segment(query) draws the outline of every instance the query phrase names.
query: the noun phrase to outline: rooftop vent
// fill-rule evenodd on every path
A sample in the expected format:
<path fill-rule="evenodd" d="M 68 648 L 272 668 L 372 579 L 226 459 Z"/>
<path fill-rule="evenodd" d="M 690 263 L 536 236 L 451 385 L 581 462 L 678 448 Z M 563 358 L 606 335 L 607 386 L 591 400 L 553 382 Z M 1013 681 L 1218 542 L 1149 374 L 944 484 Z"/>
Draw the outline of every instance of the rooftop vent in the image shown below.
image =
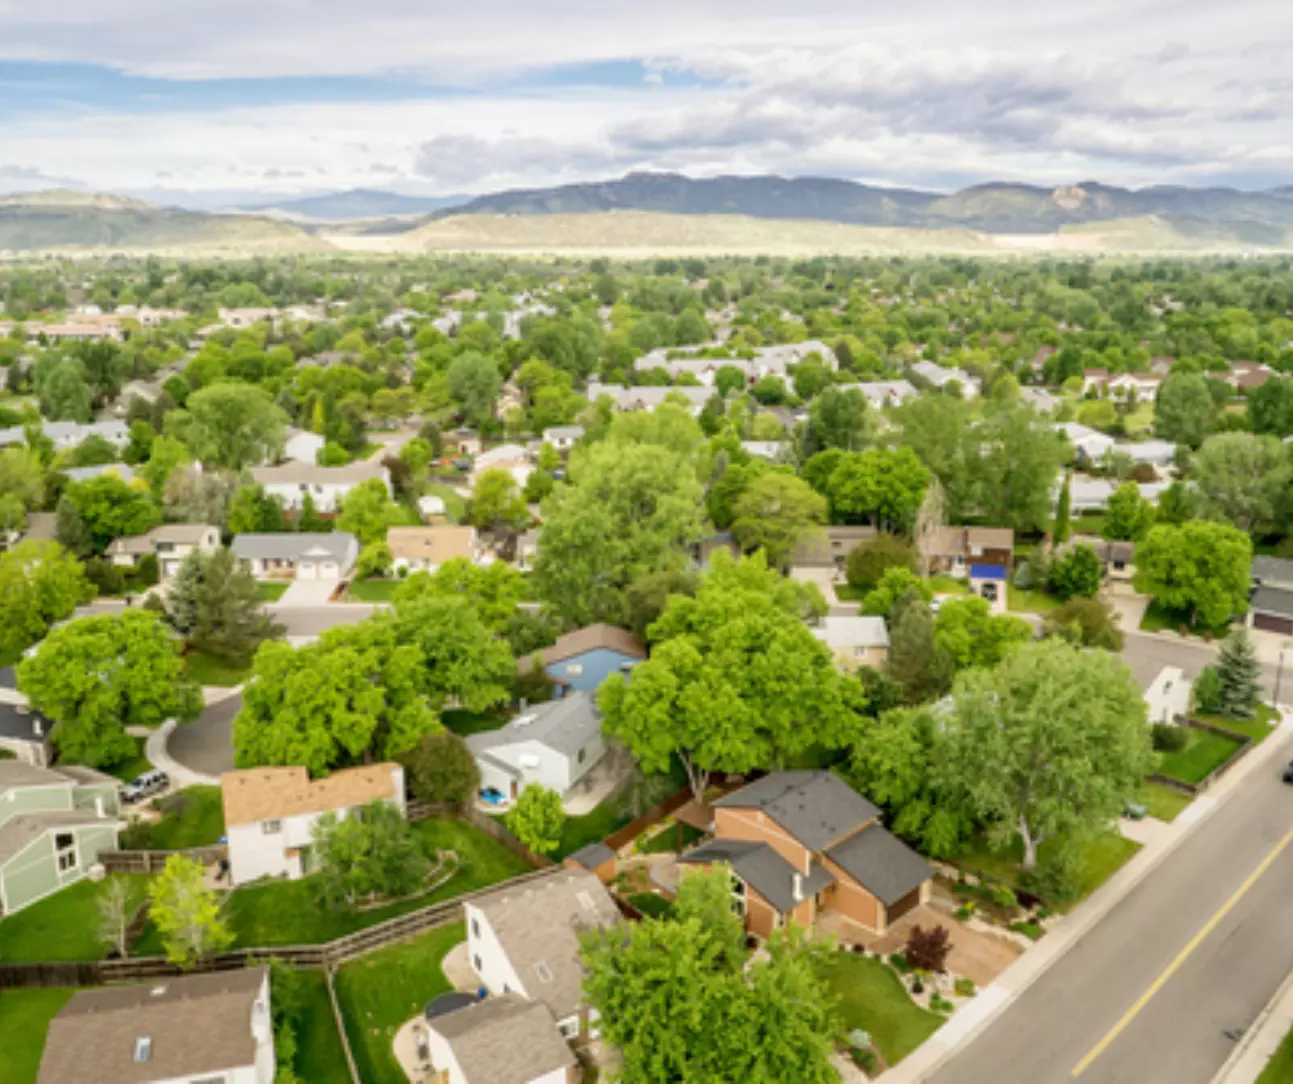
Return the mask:
<path fill-rule="evenodd" d="M 540 962 L 535 967 L 536 974 L 542 983 L 550 983 L 554 980 L 552 973 L 546 962 Z"/>

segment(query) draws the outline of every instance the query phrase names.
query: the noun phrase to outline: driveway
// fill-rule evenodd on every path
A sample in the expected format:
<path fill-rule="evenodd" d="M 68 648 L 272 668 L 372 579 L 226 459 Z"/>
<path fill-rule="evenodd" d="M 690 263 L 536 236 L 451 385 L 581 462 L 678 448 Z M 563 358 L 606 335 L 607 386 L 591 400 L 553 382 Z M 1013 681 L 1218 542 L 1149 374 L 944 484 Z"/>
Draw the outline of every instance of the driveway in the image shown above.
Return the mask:
<path fill-rule="evenodd" d="M 288 587 L 286 591 L 277 601 L 276 607 L 283 608 L 316 607 L 326 605 L 340 586 L 340 581 L 324 579 L 318 580 L 309 580 L 295 579 Z"/>
<path fill-rule="evenodd" d="M 310 606 L 283 606 L 281 601 L 265 607 L 275 621 L 285 626 L 285 638 L 295 645 L 312 640 L 332 627 L 360 623 L 385 605 L 361 604 L 321 604 Z"/>
<path fill-rule="evenodd" d="M 170 758 L 189 771 L 205 776 L 216 777 L 234 768 L 233 721 L 242 706 L 241 690 L 233 690 L 226 696 L 207 707 L 194 722 L 175 728 L 166 744 L 166 751 Z"/>

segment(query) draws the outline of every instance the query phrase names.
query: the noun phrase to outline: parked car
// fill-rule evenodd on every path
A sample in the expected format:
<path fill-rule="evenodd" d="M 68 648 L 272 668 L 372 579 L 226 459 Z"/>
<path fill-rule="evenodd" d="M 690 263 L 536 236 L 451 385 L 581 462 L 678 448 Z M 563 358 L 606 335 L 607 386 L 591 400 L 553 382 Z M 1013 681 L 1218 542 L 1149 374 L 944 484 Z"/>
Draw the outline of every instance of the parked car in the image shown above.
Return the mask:
<path fill-rule="evenodd" d="M 494 806 L 501 806 L 505 801 L 505 797 L 498 789 L 491 787 L 487 787 L 480 791 L 480 799 L 487 804 Z"/>
<path fill-rule="evenodd" d="M 165 791 L 169 785 L 169 778 L 165 772 L 155 769 L 140 775 L 122 788 L 121 797 L 124 802 L 135 803 L 153 795 Z"/>
<path fill-rule="evenodd" d="M 1293 761 L 1291 761 L 1284 770 L 1282 778 L 1284 783 L 1293 783 Z"/>

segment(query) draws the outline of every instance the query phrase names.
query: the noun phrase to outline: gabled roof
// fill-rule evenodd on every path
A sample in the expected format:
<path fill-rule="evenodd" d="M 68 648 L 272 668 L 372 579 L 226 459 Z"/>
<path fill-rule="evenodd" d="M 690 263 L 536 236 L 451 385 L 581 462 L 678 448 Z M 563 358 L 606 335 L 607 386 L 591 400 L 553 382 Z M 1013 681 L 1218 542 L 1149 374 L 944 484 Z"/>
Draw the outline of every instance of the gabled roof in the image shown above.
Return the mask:
<path fill-rule="evenodd" d="M 54 724 L 39 713 L 28 707 L 20 707 L 13 703 L 0 702 L 0 738 L 43 744 L 48 738 Z"/>
<path fill-rule="evenodd" d="M 584 870 L 562 869 L 552 875 L 510 887 L 506 885 L 469 901 L 467 907 L 481 910 L 526 993 L 533 1000 L 545 1003 L 559 1021 L 575 1013 L 582 1003 L 583 966 L 580 958 L 579 933 L 620 923 L 621 915 L 604 886 L 594 875 Z"/>
<path fill-rule="evenodd" d="M 347 532 L 282 532 L 270 533 L 241 534 L 234 537 L 231 548 L 235 557 L 239 559 L 271 559 L 297 561 L 304 557 L 325 557 L 344 563 L 358 554 L 358 542 L 355 536 Z"/>
<path fill-rule="evenodd" d="M 45 768 L 15 760 L 0 760 L 0 795 L 6 791 L 30 787 L 63 786 L 72 784 L 76 781 L 62 771 L 51 768 Z"/>
<path fill-rule="evenodd" d="M 1274 587 L 1259 586 L 1253 594 L 1249 604 L 1250 611 L 1257 613 L 1275 614 L 1280 616 L 1293 617 L 1293 591 Z"/>
<path fill-rule="evenodd" d="M 828 770 L 775 772 L 713 802 L 715 808 L 756 809 L 764 813 L 811 851 L 819 853 L 875 820 L 879 814 L 879 809 Z"/>
<path fill-rule="evenodd" d="M 826 852 L 827 856 L 886 906 L 893 904 L 933 876 L 934 871 L 925 860 L 877 823 L 866 828 Z"/>
<path fill-rule="evenodd" d="M 475 559 L 476 530 L 470 526 L 448 525 L 434 526 L 395 526 L 388 529 L 386 540 L 393 559 L 419 559 L 441 564 L 453 558 Z"/>
<path fill-rule="evenodd" d="M 557 1029 L 553 1014 L 545 1004 L 509 994 L 483 1000 L 429 1020 L 427 1026 L 447 1042 L 467 1084 L 525 1084 L 557 1073 L 565 1080 L 565 1071 L 576 1063 L 576 1059 Z"/>
<path fill-rule="evenodd" d="M 74 829 L 80 827 L 118 827 L 119 823 L 115 819 L 98 816 L 95 809 L 58 810 L 29 812 L 10 817 L 0 825 L 0 866 L 23 851 L 50 831 Z"/>
<path fill-rule="evenodd" d="M 567 861 L 574 861 L 586 870 L 593 870 L 616 857 L 615 851 L 602 842 L 594 842 L 586 845 L 567 857 Z"/>
<path fill-rule="evenodd" d="M 390 761 L 337 771 L 319 780 L 311 780 L 306 768 L 300 766 L 268 767 L 225 773 L 221 778 L 221 783 L 226 825 L 231 826 L 357 807 L 379 800 L 400 800 L 403 777 L 400 766 Z"/>
<path fill-rule="evenodd" d="M 265 967 L 211 974 L 170 977 L 137 985 L 85 990 L 75 993 L 50 1024 L 37 1084 L 75 1084 L 84 1080 L 100 1084 L 142 1084 L 149 1081 L 199 1078 L 254 1064 L 258 1047 L 252 1031 L 254 1005 L 268 976 Z M 135 1061 L 136 1043 L 142 1039 L 151 1039 L 147 1063 Z"/>
<path fill-rule="evenodd" d="M 566 756 L 573 755 L 601 731 L 601 719 L 591 697 L 583 691 L 576 691 L 561 698 L 532 706 L 500 728 L 468 735 L 466 741 L 473 754 L 479 755 L 505 747 L 527 742 L 536 742 Z"/>
<path fill-rule="evenodd" d="M 678 858 L 683 864 L 698 864 L 727 863 L 738 877 L 782 913 L 790 912 L 800 902 L 811 897 L 836 880 L 820 861 L 812 861 L 808 876 L 800 876 L 798 900 L 795 894 L 795 877 L 799 872 L 768 844 L 734 839 L 713 839 L 698 846 Z"/>
<path fill-rule="evenodd" d="M 276 466 L 252 468 L 252 478 L 259 484 L 311 484 L 316 485 L 345 484 L 352 485 L 376 478 L 389 482 L 388 470 L 380 464 L 369 461 L 361 461 L 341 466 L 328 467 L 304 463 L 288 463 Z"/>
<path fill-rule="evenodd" d="M 609 650 L 640 659 L 646 659 L 646 648 L 631 632 L 608 624 L 600 623 L 582 628 L 562 636 L 551 646 L 517 659 L 518 672 L 529 672 L 536 657 L 543 667 L 562 662 L 594 650 Z"/>
<path fill-rule="evenodd" d="M 1251 577 L 1256 583 L 1277 586 L 1286 584 L 1293 586 L 1293 560 L 1283 559 L 1270 556 L 1254 556 L 1251 561 L 1250 570 Z"/>

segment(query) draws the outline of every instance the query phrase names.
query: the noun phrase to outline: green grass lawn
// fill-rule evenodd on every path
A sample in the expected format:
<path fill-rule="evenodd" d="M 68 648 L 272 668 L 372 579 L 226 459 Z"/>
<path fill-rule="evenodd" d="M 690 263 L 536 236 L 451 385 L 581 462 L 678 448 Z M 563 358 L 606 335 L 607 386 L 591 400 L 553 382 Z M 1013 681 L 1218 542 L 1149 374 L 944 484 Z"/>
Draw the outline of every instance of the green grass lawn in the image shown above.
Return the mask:
<path fill-rule="evenodd" d="M 1268 705 L 1260 704 L 1256 707 L 1254 720 L 1238 720 L 1219 715 L 1212 715 L 1201 713 L 1191 713 L 1196 718 L 1252 738 L 1256 745 L 1269 736 L 1280 720 L 1280 714 Z"/>
<path fill-rule="evenodd" d="M 451 709 L 443 713 L 442 720 L 446 728 L 462 737 L 479 732 L 495 730 L 505 725 L 510 716 L 505 714 L 485 713 L 475 713 L 458 709 Z"/>
<path fill-rule="evenodd" d="M 968 594 L 969 590 L 968 584 L 963 580 L 953 577 L 939 574 L 930 576 L 927 581 L 935 594 L 948 594 L 961 595 Z"/>
<path fill-rule="evenodd" d="M 1192 799 L 1185 795 L 1159 784 L 1147 782 L 1142 785 L 1138 792 L 1136 800 L 1141 804 L 1147 807 L 1149 815 L 1164 822 L 1172 822 L 1183 809 L 1190 804 Z"/>
<path fill-rule="evenodd" d="M 1240 747 L 1238 742 L 1219 734 L 1187 727 L 1182 729 L 1187 736 L 1185 745 L 1180 751 L 1164 753 L 1158 770 L 1162 774 L 1186 783 L 1199 783 L 1214 770 L 1224 764 L 1236 754 Z"/>
<path fill-rule="evenodd" d="M 1073 899 L 1055 903 L 1056 910 L 1067 911 L 1100 886 L 1140 850 L 1141 845 L 1113 832 L 1105 832 L 1084 843 L 1080 866 L 1076 876 L 1077 893 Z M 972 844 L 964 853 L 954 860 L 954 864 L 971 871 L 985 874 L 1013 888 L 1018 888 L 1021 880 L 1022 842 L 1017 836 L 1010 847 L 1000 852 L 993 852 L 983 842 Z M 1039 846 L 1039 863 L 1044 863 L 1061 845 L 1061 840 L 1052 838 Z"/>
<path fill-rule="evenodd" d="M 1257 1078 L 1256 1084 L 1293 1084 L 1293 1029 L 1291 1029 Z M 0 1027 L 0 1035 L 4 1032 Z"/>
<path fill-rule="evenodd" d="M 250 661 L 242 664 L 235 664 L 200 650 L 187 652 L 185 659 L 188 676 L 200 685 L 229 687 L 245 682 L 253 667 Z"/>
<path fill-rule="evenodd" d="M 843 602 L 861 602 L 868 592 L 866 589 L 855 587 L 846 583 L 834 584 L 834 590 L 837 598 Z"/>
<path fill-rule="evenodd" d="M 461 522 L 466 512 L 466 500 L 458 494 L 453 486 L 442 483 L 433 483 L 426 486 L 425 491 L 426 495 L 440 496 L 443 500 L 448 517 L 455 523 Z"/>
<path fill-rule="evenodd" d="M 395 1034 L 404 1023 L 421 1013 L 429 1001 L 452 989 L 441 968 L 444 957 L 454 946 L 465 939 L 465 925 L 457 924 L 430 931 L 412 940 L 377 951 L 341 967 L 334 980 L 351 1048 L 364 1084 L 406 1084 L 407 1078 L 395 1059 L 391 1048 Z"/>
<path fill-rule="evenodd" d="M 347 588 L 346 594 L 348 598 L 368 603 L 389 602 L 395 589 L 402 581 L 398 579 L 366 579 L 352 581 Z"/>
<path fill-rule="evenodd" d="M 483 888 L 531 871 L 529 864 L 480 831 L 464 823 L 446 818 L 430 818 L 415 825 L 428 851 L 453 850 L 459 857 L 462 865 L 453 877 L 430 893 L 381 908 L 363 911 L 329 910 L 320 903 L 314 883 L 308 878 L 293 881 L 279 880 L 241 887 L 229 896 L 224 906 L 237 948 L 322 943 L 409 912 Z M 151 955 L 161 952 L 160 940 L 151 925 L 135 948 L 135 955 Z"/>
<path fill-rule="evenodd" d="M 300 971 L 303 1009 L 296 1028 L 297 1052 L 294 1061 L 294 1069 L 299 1079 L 310 1084 L 350 1084 L 350 1078 L 340 1037 L 328 994 L 324 974 L 319 971 Z"/>
<path fill-rule="evenodd" d="M 200 785 L 189 787 L 160 801 L 163 818 L 157 822 L 133 824 L 123 835 L 123 847 L 127 849 L 177 850 L 217 844 L 225 832 L 221 787 Z"/>
<path fill-rule="evenodd" d="M 257 581 L 257 589 L 263 601 L 274 602 L 278 601 L 290 586 L 289 582 L 277 581 Z"/>
<path fill-rule="evenodd" d="M 352 457 L 351 462 L 358 462 L 366 460 L 370 458 L 377 453 L 384 450 L 386 446 L 380 443 L 368 441 L 355 452 Z"/>
<path fill-rule="evenodd" d="M 560 846 L 552 856 L 555 862 L 591 843 L 600 841 L 630 822 L 633 818 L 631 812 L 623 808 L 621 803 L 612 800 L 604 801 L 587 814 L 567 817 L 563 825 Z"/>
<path fill-rule="evenodd" d="M 674 905 L 663 897 L 654 893 L 646 892 L 633 894 L 628 897 L 628 902 L 646 917 L 654 918 L 671 916 L 674 910 Z"/>
<path fill-rule="evenodd" d="M 1154 403 L 1150 401 L 1145 401 L 1140 403 L 1123 418 L 1124 429 L 1128 437 L 1133 439 L 1147 435 L 1152 431 L 1154 423 Z"/>
<path fill-rule="evenodd" d="M 835 1002 L 843 1034 L 858 1028 L 867 1032 L 889 1066 L 896 1065 L 942 1025 L 943 1018 L 921 1008 L 913 1002 L 895 972 L 883 962 L 844 951 L 835 951 L 817 970 Z"/>
<path fill-rule="evenodd" d="M 125 782 L 132 781 L 141 774 L 152 769 L 152 765 L 144 753 L 147 738 L 134 738 L 135 746 L 135 753 L 129 760 L 114 768 L 106 769 L 108 774 Z"/>
<path fill-rule="evenodd" d="M 1103 513 L 1082 513 L 1071 520 L 1071 534 L 1093 535 L 1099 537 L 1103 537 L 1106 517 Z"/>
<path fill-rule="evenodd" d="M 0 991 L 0 1075 L 0 1084 L 35 1084 L 50 1022 L 76 991 L 68 988 L 39 988 Z"/>
<path fill-rule="evenodd" d="M 704 838 L 706 833 L 689 825 L 681 824 L 681 847 L 679 847 L 679 825 L 675 824 L 653 836 L 641 849 L 643 854 L 668 853 L 683 850 Z"/>
<path fill-rule="evenodd" d="M 1029 612 L 1043 614 L 1059 608 L 1063 603 L 1054 596 L 1042 591 L 1016 587 L 1013 583 L 1007 585 L 1007 599 L 1008 611 L 1014 613 Z"/>
<path fill-rule="evenodd" d="M 1151 600 L 1142 618 L 1139 628 L 1145 632 L 1165 631 L 1178 632 L 1189 627 L 1189 613 L 1172 610 L 1163 606 L 1156 600 Z M 1212 628 L 1200 625 L 1188 629 L 1188 634 L 1202 636 L 1209 633 L 1214 639 L 1224 639 L 1230 631 L 1228 623 Z"/>
<path fill-rule="evenodd" d="M 114 877 L 98 883 L 83 880 L 0 920 L 0 963 L 18 963 L 56 961 L 97 961 L 107 956 L 107 946 L 98 936 L 99 918 L 98 900 Z M 149 878 L 143 875 L 117 875 L 130 884 L 132 902 L 137 905 L 142 903 L 146 894 Z"/>

